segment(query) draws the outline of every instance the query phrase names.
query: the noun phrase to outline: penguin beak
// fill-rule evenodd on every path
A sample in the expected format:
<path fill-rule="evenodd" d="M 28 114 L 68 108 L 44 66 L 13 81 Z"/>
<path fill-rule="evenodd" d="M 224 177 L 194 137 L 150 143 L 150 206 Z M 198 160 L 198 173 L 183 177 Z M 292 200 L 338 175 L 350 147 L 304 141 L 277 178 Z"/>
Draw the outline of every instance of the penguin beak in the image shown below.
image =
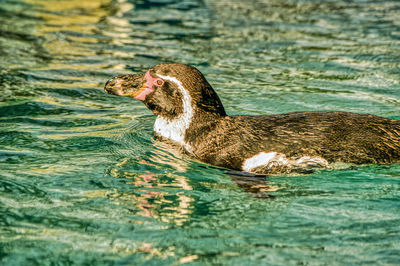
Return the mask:
<path fill-rule="evenodd" d="M 154 92 L 155 88 L 160 87 L 164 85 L 164 81 L 160 78 L 155 78 L 150 75 L 150 70 L 143 74 L 139 74 L 121 75 L 113 78 L 108 81 L 105 85 L 104 89 L 107 93 L 120 96 L 125 96 L 134 98 L 141 101 L 145 101 L 147 96 Z"/>
<path fill-rule="evenodd" d="M 107 81 L 104 88 L 105 92 L 115 95 L 119 96 L 123 96 L 135 98 L 140 94 L 146 89 L 146 80 L 143 74 L 130 74 L 126 75 L 121 75 L 113 78 Z"/>

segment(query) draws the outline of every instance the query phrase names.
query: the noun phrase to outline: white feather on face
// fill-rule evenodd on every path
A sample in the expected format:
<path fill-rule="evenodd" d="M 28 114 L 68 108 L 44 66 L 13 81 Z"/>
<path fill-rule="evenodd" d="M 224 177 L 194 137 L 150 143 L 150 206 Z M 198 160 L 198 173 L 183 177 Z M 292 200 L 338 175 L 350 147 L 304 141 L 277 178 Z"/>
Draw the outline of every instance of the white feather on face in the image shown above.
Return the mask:
<path fill-rule="evenodd" d="M 191 146 L 184 141 L 185 133 L 189 126 L 194 115 L 194 110 L 192 106 L 192 99 L 188 91 L 183 87 L 182 83 L 174 77 L 161 75 L 157 74 L 158 77 L 166 81 L 169 81 L 177 85 L 179 90 L 182 95 L 182 99 L 183 113 L 174 119 L 168 119 L 163 117 L 159 115 L 156 120 L 154 126 L 154 131 L 159 135 L 163 137 L 171 140 L 181 145 L 189 152 L 193 151 L 192 150 Z"/>

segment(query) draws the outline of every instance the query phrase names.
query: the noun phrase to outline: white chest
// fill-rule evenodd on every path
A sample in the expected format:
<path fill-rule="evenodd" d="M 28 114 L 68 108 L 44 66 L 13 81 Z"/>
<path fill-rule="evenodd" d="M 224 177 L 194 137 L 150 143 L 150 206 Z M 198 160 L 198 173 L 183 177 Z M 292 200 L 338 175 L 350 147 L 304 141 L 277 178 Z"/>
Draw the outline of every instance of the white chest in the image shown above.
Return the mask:
<path fill-rule="evenodd" d="M 169 139 L 182 145 L 186 144 L 185 143 L 184 139 L 186 130 L 186 125 L 185 121 L 182 120 L 184 119 L 169 120 L 165 119 L 164 118 L 159 116 L 156 120 L 154 126 L 154 131 L 159 135 L 165 138 Z"/>
<path fill-rule="evenodd" d="M 189 143 L 185 142 L 185 134 L 188 127 L 187 126 L 188 122 L 183 120 L 184 116 L 180 119 L 172 120 L 167 120 L 161 117 L 157 117 L 157 118 L 154 125 L 154 131 L 157 135 L 175 142 L 185 148 L 188 152 L 192 152 L 192 148 Z"/>

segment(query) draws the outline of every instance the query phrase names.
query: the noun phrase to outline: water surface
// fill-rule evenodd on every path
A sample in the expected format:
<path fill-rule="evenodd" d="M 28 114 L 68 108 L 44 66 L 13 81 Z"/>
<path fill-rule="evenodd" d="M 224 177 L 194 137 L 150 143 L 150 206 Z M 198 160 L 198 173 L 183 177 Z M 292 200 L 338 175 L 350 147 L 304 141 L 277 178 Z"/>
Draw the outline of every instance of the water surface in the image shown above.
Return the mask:
<path fill-rule="evenodd" d="M 0 11 L 0 263 L 6 265 L 64 265 L 77 264 L 100 265 L 174 265 L 186 263 L 194 265 L 212 264 L 251 265 L 345 265 L 354 264 L 399 265 L 400 258 L 400 166 L 369 166 L 338 170 L 324 170 L 305 176 L 239 177 L 183 156 L 153 139 L 152 128 L 155 118 L 139 101 L 107 95 L 102 90 L 105 81 L 118 74 L 144 71 L 155 64 L 165 62 L 187 63 L 199 68 L 218 92 L 229 114 L 269 114 L 295 111 L 336 110 L 366 113 L 400 119 L 400 3 L 396 1 L 357 0 L 353 1 L 285 1 L 144 0 L 140 1 L 112 0 L 77 1 L 2 0 Z"/>

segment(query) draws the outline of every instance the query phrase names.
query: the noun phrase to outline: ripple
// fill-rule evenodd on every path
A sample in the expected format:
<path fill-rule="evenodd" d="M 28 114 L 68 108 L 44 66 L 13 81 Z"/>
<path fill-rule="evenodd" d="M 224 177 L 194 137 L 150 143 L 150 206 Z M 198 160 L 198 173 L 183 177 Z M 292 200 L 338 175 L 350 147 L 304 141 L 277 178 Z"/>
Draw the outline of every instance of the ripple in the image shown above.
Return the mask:
<path fill-rule="evenodd" d="M 399 3 L 395 1 L 272 1 L 156 0 L 130 1 L 122 0 L 64 1 L 4 0 L 0 8 L 0 88 L 0 201 L 1 263 L 6 265 L 45 264 L 63 263 L 68 264 L 238 264 L 365 264 L 378 261 L 393 266 L 398 260 L 399 248 L 396 241 L 399 237 L 399 166 L 370 166 L 320 171 L 310 175 L 297 177 L 272 177 L 245 175 L 204 164 L 154 139 L 152 128 L 155 118 L 140 101 L 104 94 L 104 82 L 115 75 L 146 71 L 149 67 L 162 62 L 188 63 L 197 66 L 217 90 L 229 114 L 268 114 L 310 110 L 336 110 L 375 114 L 400 119 L 398 64 L 400 54 L 398 22 Z"/>

